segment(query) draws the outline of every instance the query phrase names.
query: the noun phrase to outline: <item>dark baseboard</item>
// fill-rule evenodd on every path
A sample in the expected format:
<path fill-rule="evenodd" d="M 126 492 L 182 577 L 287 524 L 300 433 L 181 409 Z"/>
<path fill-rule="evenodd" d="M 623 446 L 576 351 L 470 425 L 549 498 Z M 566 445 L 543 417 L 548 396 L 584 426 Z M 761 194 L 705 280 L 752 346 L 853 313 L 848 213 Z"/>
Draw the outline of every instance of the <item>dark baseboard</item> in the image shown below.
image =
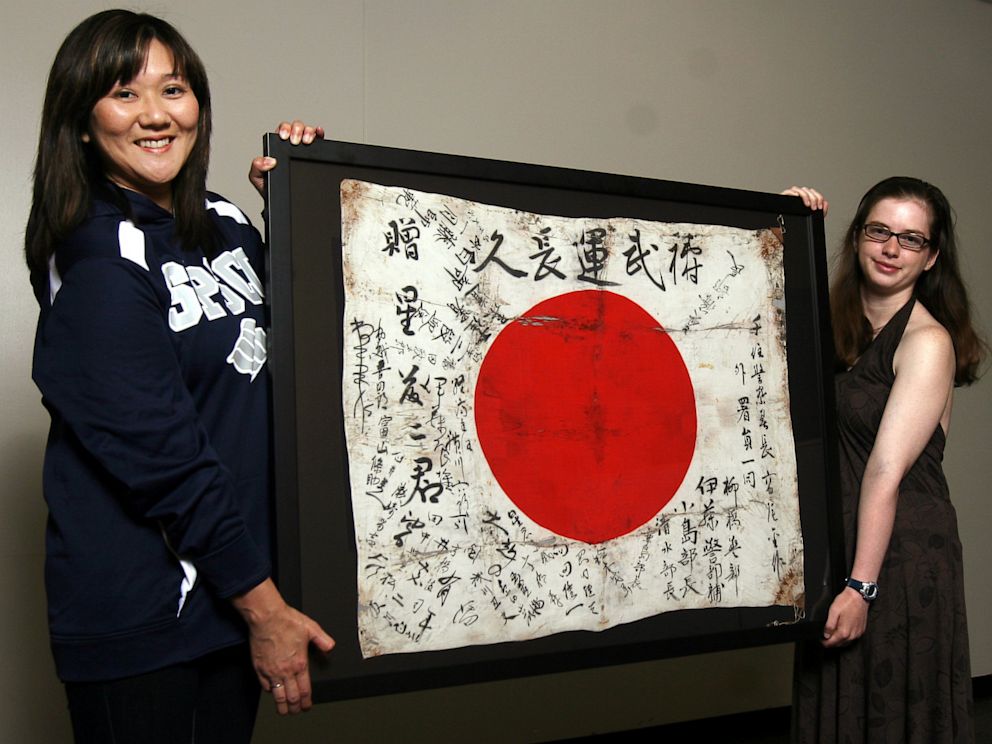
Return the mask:
<path fill-rule="evenodd" d="M 647 737 L 661 741 L 735 741 L 735 735 L 743 731 L 753 732 L 780 733 L 787 738 L 790 725 L 790 707 L 784 706 L 769 709 L 754 711 L 618 732 L 612 732 L 567 740 L 571 742 L 594 742 L 609 737 L 611 741 L 639 741 Z"/>
<path fill-rule="evenodd" d="M 684 740 L 715 741 L 733 741 L 732 735 L 744 731 L 788 735 L 790 728 L 790 706 L 784 706 L 762 710 L 740 713 L 641 729 L 597 735 L 571 740 L 578 742 L 598 740 L 601 736 L 609 736 L 612 740 L 631 741 L 640 739 L 646 735 L 678 741 Z M 992 698 L 992 675 L 984 675 L 973 678 L 973 693 L 976 700 L 984 700 Z"/>

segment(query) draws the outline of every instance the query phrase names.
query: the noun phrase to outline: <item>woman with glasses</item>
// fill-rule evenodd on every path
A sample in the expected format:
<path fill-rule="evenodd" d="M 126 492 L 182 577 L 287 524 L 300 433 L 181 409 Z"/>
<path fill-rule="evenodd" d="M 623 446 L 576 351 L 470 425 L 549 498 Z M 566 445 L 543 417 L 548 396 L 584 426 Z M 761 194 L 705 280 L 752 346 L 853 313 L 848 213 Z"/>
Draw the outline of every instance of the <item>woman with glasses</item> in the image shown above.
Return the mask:
<path fill-rule="evenodd" d="M 952 209 L 940 189 L 916 178 L 896 177 L 881 181 L 865 194 L 845 234 L 830 298 L 832 321 L 839 369 L 835 380 L 847 577 L 830 606 L 821 644 L 804 644 L 798 648 L 792 733 L 796 742 L 914 742 L 930 744 L 973 741 L 971 687 L 961 552 L 955 513 L 940 464 L 950 423 L 954 386 L 974 383 L 986 348 L 971 324 L 968 298 L 959 271 Z M 809 208 L 827 210 L 826 200 L 814 189 L 793 187 L 783 193 L 799 196 Z"/>
<path fill-rule="evenodd" d="M 66 37 L 55 58 L 47 84 L 25 250 L 40 311 L 32 372 L 52 419 L 44 466 L 44 492 L 49 511 L 46 539 L 46 577 L 51 643 L 58 674 L 65 684 L 76 742 L 249 742 L 262 684 L 281 714 L 310 708 L 309 645 L 328 652 L 334 642 L 314 621 L 287 605 L 271 580 L 271 489 L 264 304 L 264 252 L 259 234 L 236 207 L 205 189 L 211 129 L 210 95 L 204 65 L 183 37 L 168 23 L 148 15 L 113 9 L 88 17 Z M 280 136 L 298 144 L 322 136 L 321 130 L 296 122 L 279 126 Z M 257 187 L 275 161 L 259 158 L 250 176 Z"/>

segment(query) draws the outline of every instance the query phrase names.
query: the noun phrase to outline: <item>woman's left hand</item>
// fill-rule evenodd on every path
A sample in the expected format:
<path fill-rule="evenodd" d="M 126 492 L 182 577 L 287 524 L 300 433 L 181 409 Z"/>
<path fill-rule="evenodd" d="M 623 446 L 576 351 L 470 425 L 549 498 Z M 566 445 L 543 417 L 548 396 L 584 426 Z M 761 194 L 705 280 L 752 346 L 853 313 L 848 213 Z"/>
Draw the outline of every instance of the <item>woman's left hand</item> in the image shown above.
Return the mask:
<path fill-rule="evenodd" d="M 282 140 L 289 140 L 292 145 L 304 144 L 308 145 L 315 141 L 324 137 L 324 127 L 308 125 L 298 119 L 291 122 L 282 121 L 274 130 Z M 255 188 L 264 199 L 266 195 L 266 183 L 265 174 L 277 166 L 277 159 L 267 156 L 259 156 L 252 161 L 249 174 L 249 180 Z"/>
<path fill-rule="evenodd" d="M 860 594 L 847 586 L 841 593 L 836 596 L 830 607 L 823 633 L 822 646 L 829 648 L 842 646 L 855 640 L 863 635 L 867 626 L 868 604 Z"/>

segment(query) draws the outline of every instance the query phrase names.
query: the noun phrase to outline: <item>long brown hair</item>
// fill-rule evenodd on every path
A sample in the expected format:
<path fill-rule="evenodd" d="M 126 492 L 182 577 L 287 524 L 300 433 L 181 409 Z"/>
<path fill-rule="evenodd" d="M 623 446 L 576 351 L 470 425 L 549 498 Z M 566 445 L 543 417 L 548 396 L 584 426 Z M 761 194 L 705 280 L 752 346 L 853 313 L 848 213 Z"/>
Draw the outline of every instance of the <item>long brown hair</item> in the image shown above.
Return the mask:
<path fill-rule="evenodd" d="M 978 335 L 971 322 L 969 298 L 959 270 L 953 210 L 939 188 L 919 179 L 908 177 L 890 177 L 873 186 L 863 197 L 855 215 L 844 236 L 830 293 L 830 303 L 836 351 L 841 362 L 849 367 L 859 358 L 872 340 L 872 329 L 863 312 L 861 293 L 863 275 L 857 257 L 857 246 L 861 230 L 875 205 L 885 198 L 910 199 L 926 204 L 930 215 L 930 250 L 940 252 L 932 268 L 919 277 L 914 290 L 918 300 L 951 335 L 956 355 L 955 385 L 969 385 L 978 378 L 978 369 L 987 353 L 987 345 Z"/>
<path fill-rule="evenodd" d="M 64 39 L 51 68 L 47 84 L 34 177 L 32 205 L 26 230 L 25 257 L 33 276 L 45 271 L 57 244 L 86 218 L 94 192 L 105 192 L 129 214 L 126 202 L 115 188 L 105 188 L 106 181 L 95 144 L 83 142 L 95 104 L 117 83 L 126 83 L 138 75 L 145 64 L 150 44 L 156 39 L 172 52 L 176 72 L 184 77 L 200 105 L 197 137 L 188 159 L 173 182 L 173 205 L 179 238 L 184 248 L 202 247 L 208 251 L 214 244 L 213 226 L 207 214 L 205 204 L 211 128 L 211 101 L 205 68 L 196 53 L 173 26 L 154 16 L 123 10 L 108 10 L 86 18 Z"/>

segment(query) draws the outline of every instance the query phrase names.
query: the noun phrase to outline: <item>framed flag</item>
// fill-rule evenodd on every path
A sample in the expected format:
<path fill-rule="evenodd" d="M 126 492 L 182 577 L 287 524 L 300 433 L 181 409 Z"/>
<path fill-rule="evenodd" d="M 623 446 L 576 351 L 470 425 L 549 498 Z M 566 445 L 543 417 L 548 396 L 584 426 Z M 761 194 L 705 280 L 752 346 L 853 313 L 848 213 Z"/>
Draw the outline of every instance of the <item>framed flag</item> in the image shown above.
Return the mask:
<path fill-rule="evenodd" d="M 832 363 L 822 221 L 795 198 L 663 181 L 326 141 L 295 149 L 270 134 L 264 148 L 281 163 L 269 179 L 268 232 L 279 584 L 288 600 L 319 621 L 338 641 L 331 656 L 313 667 L 315 699 L 328 700 L 792 640 L 817 634 L 842 573 L 832 410 Z"/>

